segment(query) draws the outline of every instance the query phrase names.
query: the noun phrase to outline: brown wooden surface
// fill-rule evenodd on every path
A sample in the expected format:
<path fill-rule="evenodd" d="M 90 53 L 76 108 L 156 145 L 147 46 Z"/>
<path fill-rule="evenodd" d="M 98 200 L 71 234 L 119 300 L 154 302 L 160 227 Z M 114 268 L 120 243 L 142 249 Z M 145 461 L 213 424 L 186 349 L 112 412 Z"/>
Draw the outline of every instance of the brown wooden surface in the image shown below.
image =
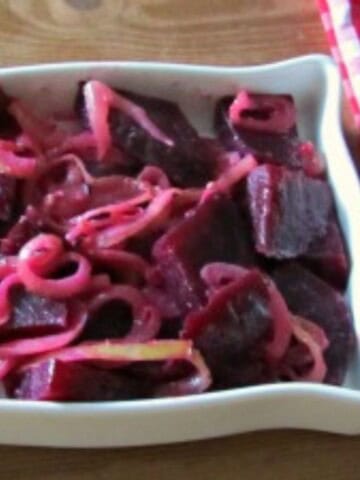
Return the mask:
<path fill-rule="evenodd" d="M 270 61 L 294 55 L 328 51 L 315 6 L 315 0 L 51 0 L 0 0 L 0 64 L 9 65 L 53 61 L 95 59 L 119 59 L 154 60 L 226 64 L 249 64 Z M 187 480 L 217 479 L 312 480 L 331 479 L 360 480 L 360 437 L 347 437 L 307 432 L 274 431 L 235 436 L 231 438 L 165 447 L 91 451 L 73 451 L 0 447 L 0 475 L 2 480 L 13 479 L 72 479 L 157 479 Z M 347 113 L 348 130 L 354 140 L 353 130 Z"/>

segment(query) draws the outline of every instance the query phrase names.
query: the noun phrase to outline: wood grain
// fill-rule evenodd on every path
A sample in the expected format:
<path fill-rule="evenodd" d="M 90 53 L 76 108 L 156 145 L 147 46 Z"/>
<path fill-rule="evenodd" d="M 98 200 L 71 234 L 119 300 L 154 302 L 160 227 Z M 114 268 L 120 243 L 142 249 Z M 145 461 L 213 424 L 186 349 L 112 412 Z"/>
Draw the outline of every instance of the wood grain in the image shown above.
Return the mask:
<path fill-rule="evenodd" d="M 314 0 L 77 0 L 0 0 L 0 65 L 10 65 L 71 60 L 119 59 L 170 61 L 240 65 L 272 61 L 290 56 L 315 52 L 328 52 Z M 120 479 L 124 478 L 158 480 L 206 479 L 229 480 L 235 478 L 273 480 L 358 480 L 360 476 L 360 437 L 347 437 L 307 432 L 274 431 L 235 436 L 230 438 L 179 445 L 134 449 L 89 451 L 73 451 L 0 447 L 0 474 L 2 480 L 13 479 L 41 480 Z M 353 146 L 358 139 L 351 123 L 351 117 L 346 109 L 347 130 Z"/>
<path fill-rule="evenodd" d="M 257 63 L 315 51 L 326 51 L 323 34 L 312 0 L 101 0 L 1 0 L 0 5 L 0 21 L 1 41 L 0 60 L 1 64 L 15 64 L 67 60 L 101 59 L 168 60 L 186 62 L 229 64 Z"/>

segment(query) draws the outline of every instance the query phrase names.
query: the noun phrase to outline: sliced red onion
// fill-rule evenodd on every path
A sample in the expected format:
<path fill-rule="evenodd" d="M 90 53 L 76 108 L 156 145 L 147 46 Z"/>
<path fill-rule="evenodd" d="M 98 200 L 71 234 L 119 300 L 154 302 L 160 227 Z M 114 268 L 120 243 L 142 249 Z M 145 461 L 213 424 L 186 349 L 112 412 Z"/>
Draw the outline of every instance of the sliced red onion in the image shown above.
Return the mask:
<path fill-rule="evenodd" d="M 94 297 L 89 306 L 90 322 L 91 320 L 91 314 L 95 312 L 108 302 L 115 300 L 120 300 L 130 305 L 132 310 L 133 322 L 130 330 L 123 340 L 130 342 L 141 342 L 153 339 L 159 331 L 161 324 L 161 320 L 159 312 L 147 299 L 140 291 L 135 288 L 128 285 L 116 285 Z"/>
<path fill-rule="evenodd" d="M 283 96 L 266 95 L 262 94 L 249 94 L 246 90 L 241 90 L 236 96 L 229 108 L 229 117 L 231 122 L 236 126 L 259 131 L 277 133 L 287 133 L 295 124 L 295 119 L 296 115 L 294 103 L 290 99 Z"/>
<path fill-rule="evenodd" d="M 239 124 L 240 118 L 241 118 L 241 114 L 244 110 L 248 110 L 252 108 L 254 104 L 249 95 L 247 91 L 243 90 L 240 90 L 235 97 L 229 108 L 229 118 L 231 122 L 235 125 Z"/>
<path fill-rule="evenodd" d="M 205 189 L 202 196 L 201 201 L 205 201 L 207 198 L 215 193 L 226 193 L 230 191 L 233 186 L 239 182 L 249 174 L 253 169 L 257 167 L 257 162 L 254 156 L 249 154 L 242 158 L 237 154 L 238 158 L 238 161 L 224 171 L 218 178 L 218 179 L 208 184 Z"/>
<path fill-rule="evenodd" d="M 69 307 L 68 320 L 67 319 L 68 326 L 67 330 L 60 333 L 33 338 L 13 340 L 0 344 L 0 358 L 15 357 L 20 357 L 32 355 L 36 355 L 62 348 L 68 345 L 80 335 L 86 323 L 87 318 L 87 314 L 86 310 L 82 304 L 73 302 Z"/>
<path fill-rule="evenodd" d="M 282 358 L 290 343 L 292 332 L 292 316 L 289 311 L 285 301 L 274 282 L 267 278 L 267 284 L 270 297 L 270 310 L 274 320 L 272 340 L 267 344 L 266 349 L 269 359 L 276 362 Z"/>
<path fill-rule="evenodd" d="M 319 326 L 315 325 L 308 320 L 294 315 L 292 319 L 293 334 L 296 339 L 307 348 L 311 356 L 313 364 L 311 368 L 305 373 L 299 374 L 291 370 L 291 364 L 288 368 L 287 374 L 289 375 L 292 380 L 315 382 L 321 382 L 325 379 L 327 371 L 326 363 L 323 356 L 323 352 L 327 347 L 329 342 L 328 341 L 326 335 Z"/>
<path fill-rule="evenodd" d="M 37 166 L 37 162 L 36 158 L 27 156 L 20 156 L 6 150 L 0 150 L 0 173 L 9 175 L 18 178 L 29 178 L 34 176 L 36 171 Z"/>
<path fill-rule="evenodd" d="M 107 267 L 112 271 L 119 272 L 121 278 L 126 280 L 129 283 L 137 283 L 138 278 L 144 280 L 151 265 L 139 255 L 124 250 L 108 248 L 110 249 L 93 249 L 86 252 L 87 256 L 91 258 L 94 263 L 105 268 Z"/>
<path fill-rule="evenodd" d="M 20 278 L 27 289 L 31 292 L 52 298 L 59 299 L 68 298 L 82 292 L 89 284 L 91 272 L 91 266 L 88 260 L 77 252 L 62 253 L 62 243 L 60 239 L 54 235 L 42 234 L 27 242 L 22 248 L 19 253 L 19 258 L 17 270 Z M 44 278 L 42 275 L 50 273 L 60 266 L 70 262 L 75 262 L 78 266 L 75 273 L 67 277 L 59 279 L 52 279 Z"/>
<path fill-rule="evenodd" d="M 206 265 L 202 268 L 200 273 L 201 277 L 205 282 L 210 289 L 215 289 L 223 287 L 225 285 L 234 281 L 241 280 L 248 274 L 249 270 L 245 268 L 238 265 L 224 263 L 222 262 L 215 262 Z"/>
<path fill-rule="evenodd" d="M 100 248 L 108 248 L 118 244 L 120 244 L 126 240 L 139 234 L 143 234 L 148 231 L 155 228 L 163 223 L 168 217 L 170 213 L 174 197 L 177 193 L 172 189 L 161 192 L 152 200 L 147 208 L 143 210 L 143 213 L 135 216 L 133 220 L 116 223 L 104 229 L 97 234 L 95 239 L 96 245 Z"/>
<path fill-rule="evenodd" d="M 197 350 L 193 350 L 192 359 L 188 359 L 195 369 L 194 373 L 184 379 L 174 381 L 158 386 L 155 390 L 155 396 L 159 397 L 174 396 L 178 396 L 201 393 L 207 390 L 210 386 L 212 382 L 211 374 L 202 356 Z"/>
<path fill-rule="evenodd" d="M 97 142 L 99 159 L 103 159 L 111 144 L 111 137 L 108 122 L 108 116 L 111 107 L 116 108 L 129 116 L 154 138 L 171 147 L 173 143 L 150 119 L 145 110 L 118 93 L 116 93 L 106 85 L 98 81 L 94 80 L 86 83 L 84 87 L 84 93 L 85 105 L 91 129 Z"/>
<path fill-rule="evenodd" d="M 141 216 L 143 210 L 135 204 L 141 205 L 148 200 L 148 196 L 144 193 L 133 199 L 106 206 L 93 209 L 70 219 L 68 231 L 65 238 L 70 243 L 75 244 L 81 237 L 93 235 L 99 230 L 117 222 L 129 223 L 131 221 L 136 217 Z"/>
<path fill-rule="evenodd" d="M 93 296 L 98 294 L 104 291 L 105 290 L 109 289 L 114 285 L 112 285 L 110 277 L 106 274 L 99 274 L 97 275 L 93 275 L 87 287 L 82 293 L 83 298 L 88 301 L 89 300 L 89 296 Z"/>
<path fill-rule="evenodd" d="M 109 365 L 111 364 L 121 366 L 135 362 L 165 362 L 177 360 L 183 360 L 191 363 L 197 372 L 185 379 L 161 385 L 155 389 L 155 396 L 170 396 L 196 393 L 200 393 L 208 389 L 211 383 L 211 375 L 206 365 L 199 352 L 193 348 L 192 342 L 187 340 L 155 340 L 144 343 L 127 343 L 106 340 L 98 342 L 88 342 L 77 346 L 69 347 L 39 358 L 22 368 L 24 370 L 29 367 L 42 361 L 46 358 L 53 358 L 65 362 L 79 362 L 84 361 L 97 362 L 104 362 Z"/>
<path fill-rule="evenodd" d="M 17 268 L 19 272 L 20 264 L 27 264 L 32 269 L 38 273 L 41 274 L 50 272 L 56 265 L 63 252 L 63 245 L 62 241 L 58 236 L 50 234 L 39 234 L 23 245 L 19 253 L 18 258 Z"/>
<path fill-rule="evenodd" d="M 320 326 L 313 322 L 303 317 L 297 316 L 296 319 L 297 323 L 310 334 L 314 340 L 318 344 L 322 351 L 324 351 L 329 347 L 330 343 L 326 334 L 324 330 Z"/>

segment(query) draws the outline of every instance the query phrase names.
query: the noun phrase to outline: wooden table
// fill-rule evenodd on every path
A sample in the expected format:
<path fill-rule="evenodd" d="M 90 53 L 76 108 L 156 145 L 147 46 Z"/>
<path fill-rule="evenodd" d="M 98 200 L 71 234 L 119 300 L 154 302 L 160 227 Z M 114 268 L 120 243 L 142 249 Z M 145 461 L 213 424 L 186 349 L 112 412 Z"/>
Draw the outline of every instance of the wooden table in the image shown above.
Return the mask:
<path fill-rule="evenodd" d="M 152 60 L 228 64 L 238 65 L 265 62 L 311 52 L 328 52 L 314 0 L 68 0 L 0 0 L 0 64 L 8 65 L 53 61 L 111 59 Z M 93 451 L 73 451 L 0 447 L 0 474 L 2 479 L 52 480 L 59 479 L 144 479 L 212 479 L 223 480 L 236 478 L 269 480 L 360 479 L 360 437 L 346 437 L 308 432 L 274 431 L 180 445 L 133 449 Z M 354 133 L 347 119 L 348 132 Z"/>

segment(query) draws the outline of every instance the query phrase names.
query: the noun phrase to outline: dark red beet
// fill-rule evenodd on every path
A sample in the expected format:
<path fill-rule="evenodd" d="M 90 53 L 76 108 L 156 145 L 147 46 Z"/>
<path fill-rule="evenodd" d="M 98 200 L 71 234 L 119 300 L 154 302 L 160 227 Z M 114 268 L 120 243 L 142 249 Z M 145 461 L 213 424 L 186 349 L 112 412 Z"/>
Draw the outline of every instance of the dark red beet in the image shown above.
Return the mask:
<path fill-rule="evenodd" d="M 247 178 L 247 188 L 249 207 L 252 221 L 255 244 L 258 252 L 269 257 L 279 259 L 294 258 L 305 253 L 312 242 L 326 233 L 328 226 L 329 215 L 331 210 L 331 193 L 328 184 L 324 181 L 307 177 L 300 171 L 291 171 L 275 165 L 265 164 L 253 170 Z"/>
<path fill-rule="evenodd" d="M 203 186 L 214 177 L 217 165 L 216 151 L 209 147 L 207 139 L 201 139 L 195 129 L 190 123 L 176 103 L 163 99 L 141 95 L 126 91 L 118 91 L 123 95 L 145 109 L 147 114 L 154 124 L 174 142 L 174 146 L 168 146 L 155 139 L 128 116 L 120 111 L 114 109 L 110 112 L 109 119 L 113 143 L 115 147 L 122 151 L 126 160 L 125 169 L 127 173 L 137 174 L 145 165 L 154 165 L 160 167 L 167 175 L 174 185 L 182 187 L 190 187 Z M 84 107 L 84 101 L 82 90 L 84 83 L 80 82 L 74 106 L 76 114 L 81 117 L 84 125 L 88 127 L 88 121 Z"/>
<path fill-rule="evenodd" d="M 344 378 L 350 355 L 353 349 L 355 339 L 351 316 L 343 296 L 329 285 L 309 271 L 297 264 L 293 263 L 277 269 L 274 274 L 274 279 L 292 312 L 314 322 L 323 328 L 331 344 L 325 352 L 325 358 L 328 368 L 327 376 L 324 381 L 334 384 L 341 384 Z"/>
<path fill-rule="evenodd" d="M 209 199 L 187 215 L 184 219 L 162 236 L 156 243 L 153 250 L 153 254 L 163 278 L 168 293 L 176 304 L 182 314 L 198 308 L 203 302 L 205 293 L 203 283 L 200 277 L 200 270 L 205 264 L 217 261 L 246 264 L 252 256 L 252 252 L 243 248 L 241 227 L 235 206 L 228 198 L 221 196 L 217 196 Z"/>
<path fill-rule="evenodd" d="M 74 401 L 99 401 L 122 400 L 143 397 L 145 392 L 144 384 L 117 373 L 102 370 L 89 366 L 73 363 L 64 363 L 58 360 L 50 359 L 28 369 L 14 378 L 10 378 L 5 382 L 9 396 L 29 400 Z"/>
<path fill-rule="evenodd" d="M 217 166 L 215 157 L 206 140 L 203 141 L 176 103 L 161 99 L 132 94 L 125 92 L 126 96 L 139 105 L 145 108 L 150 119 L 174 142 L 174 146 L 168 146 L 156 140 L 131 119 L 120 111 L 113 110 L 110 114 L 110 123 L 114 145 L 122 149 L 126 154 L 131 156 L 138 164 L 138 169 L 145 165 L 154 165 L 160 167 L 167 175 L 174 185 L 182 187 L 192 187 L 203 186 L 214 177 Z"/>
<path fill-rule="evenodd" d="M 304 264 L 329 283 L 340 289 L 345 289 L 350 269 L 349 260 L 339 226 L 335 219 L 329 225 L 326 234 L 312 243 L 304 256 Z"/>
<path fill-rule="evenodd" d="M 217 388 L 226 388 L 256 383 L 260 383 L 270 379 L 270 373 L 264 360 L 264 342 L 271 328 L 272 320 L 269 310 L 269 296 L 267 288 L 262 276 L 258 271 L 252 270 L 241 279 L 222 287 L 211 295 L 208 304 L 197 312 L 191 313 L 186 317 L 183 332 L 184 338 L 193 338 L 196 346 L 202 353 L 213 375 L 214 383 Z"/>
<path fill-rule="evenodd" d="M 35 337 L 52 334 L 65 330 L 67 326 L 67 316 L 68 310 L 65 303 L 46 298 L 27 292 L 21 287 L 17 287 L 12 290 L 11 294 L 12 314 L 8 323 L 0 328 L 0 339 L 5 340 L 27 337 Z"/>
<path fill-rule="evenodd" d="M 256 156 L 259 161 L 285 165 L 292 168 L 302 168 L 302 162 L 301 153 L 299 149 L 299 140 L 295 126 L 286 133 L 277 133 L 260 131 L 233 125 L 230 120 L 228 113 L 230 104 L 232 103 L 233 97 L 224 97 L 216 104 L 214 126 L 219 138 L 225 148 L 231 151 L 237 151 L 241 154 L 251 153 Z M 287 95 L 280 96 L 293 103 L 292 98 Z"/>

